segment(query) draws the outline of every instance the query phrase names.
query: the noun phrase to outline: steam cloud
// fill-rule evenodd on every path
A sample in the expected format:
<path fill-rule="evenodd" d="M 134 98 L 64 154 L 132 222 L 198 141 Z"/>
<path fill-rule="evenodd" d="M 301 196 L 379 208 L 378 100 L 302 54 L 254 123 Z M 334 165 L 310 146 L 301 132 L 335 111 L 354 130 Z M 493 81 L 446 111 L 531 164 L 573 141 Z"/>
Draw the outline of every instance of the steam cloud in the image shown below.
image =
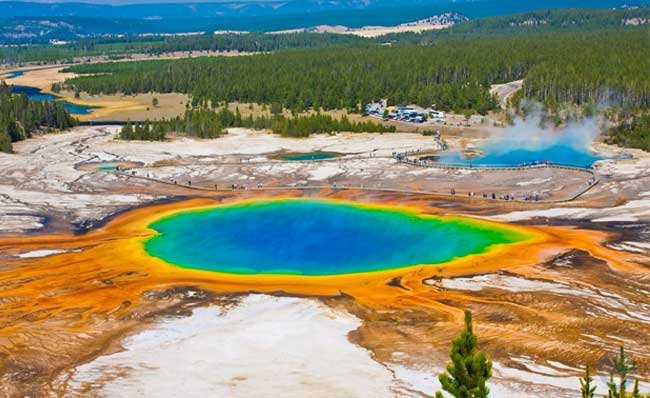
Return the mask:
<path fill-rule="evenodd" d="M 571 122 L 559 128 L 552 128 L 545 124 L 541 107 L 535 107 L 533 112 L 529 113 L 526 118 L 516 117 L 512 126 L 493 131 L 489 141 L 483 147 L 495 153 L 501 153 L 519 149 L 532 151 L 541 150 L 555 146 L 567 146 L 582 150 L 587 149 L 600 134 L 599 120 L 593 117 Z"/>

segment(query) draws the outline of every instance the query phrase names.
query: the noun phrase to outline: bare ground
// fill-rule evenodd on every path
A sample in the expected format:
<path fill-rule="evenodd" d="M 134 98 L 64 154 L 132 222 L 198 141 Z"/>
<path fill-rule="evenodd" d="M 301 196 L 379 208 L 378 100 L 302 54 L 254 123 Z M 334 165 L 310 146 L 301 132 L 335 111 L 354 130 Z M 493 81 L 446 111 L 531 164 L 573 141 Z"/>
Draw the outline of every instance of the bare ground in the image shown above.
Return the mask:
<path fill-rule="evenodd" d="M 413 134 L 346 134 L 287 140 L 262 132 L 234 129 L 228 136 L 215 140 L 178 139 L 164 144 L 114 141 L 116 127 L 83 127 L 66 133 L 47 135 L 16 144 L 16 154 L 0 154 L 0 234 L 26 236 L 85 231 L 128 209 L 156 202 L 196 196 L 218 197 L 224 193 L 200 191 L 96 169 L 93 165 L 118 164 L 135 168 L 136 175 L 185 181 L 208 188 L 236 183 L 248 187 L 297 184 L 360 185 L 446 192 L 453 185 L 458 192 L 492 190 L 503 192 L 537 190 L 561 196 L 583 182 L 583 175 L 551 169 L 512 171 L 445 171 L 400 165 L 388 157 L 392 152 L 413 149 L 436 149 L 433 139 Z M 644 270 L 632 273 L 615 270 L 589 252 L 578 251 L 565 253 L 540 264 L 521 264 L 504 272 L 469 275 L 459 278 L 436 278 L 423 281 L 444 306 L 473 309 L 483 349 L 497 362 L 497 391 L 514 391 L 531 396 L 571 396 L 584 363 L 599 368 L 623 341 L 639 363 L 641 377 L 650 369 L 647 328 L 650 310 L 647 294 L 650 218 L 650 155 L 640 151 L 626 151 L 634 155 L 633 159 L 605 161 L 597 166 L 603 181 L 575 202 L 557 204 L 510 203 L 473 198 L 374 192 L 364 198 L 399 197 L 404 205 L 413 199 L 448 212 L 530 224 L 565 225 L 608 233 L 608 246 L 624 256 L 635 254 Z M 196 288 L 167 286 L 151 292 L 135 306 L 126 303 L 101 317 L 85 317 L 85 309 L 59 313 L 26 313 L 24 319 L 5 319 L 0 335 L 0 377 L 3 396 L 66 396 L 51 392 L 53 380 L 98 356 L 118 351 L 123 337 L 154 326 L 161 316 L 187 315 L 193 305 L 231 305 L 217 292 L 203 291 L 196 297 Z M 460 326 L 429 308 L 375 310 L 343 295 L 324 299 L 330 307 L 344 309 L 362 320 L 362 325 L 350 335 L 352 341 L 370 350 L 374 359 L 392 371 L 395 396 L 422 396 L 434 393 L 426 375 L 441 370 L 445 363 L 449 342 Z M 146 281 L 148 276 L 136 271 L 128 275 L 68 275 L 65 280 L 76 280 L 87 289 L 119 295 L 119 290 Z M 29 286 L 30 280 L 3 280 L 0 298 L 0 316 L 28 303 L 31 298 L 15 296 L 11 290 Z M 281 152 L 333 151 L 346 156 L 333 161 L 300 163 L 273 160 Z M 29 264 L 20 263 L 29 273 L 38 269 L 40 253 L 18 253 L 12 248 L 0 249 L 0 262 L 11 270 L 20 255 L 33 257 Z M 39 300 L 65 293 L 54 289 L 38 293 Z M 66 326 L 86 322 L 86 329 L 73 331 Z M 15 336 L 11 330 L 18 326 L 28 331 Z M 231 194 L 254 197 L 254 192 L 239 191 Z M 613 152 L 618 149 L 598 144 L 598 148 Z M 45 245 L 40 250 L 62 249 Z M 405 290 L 395 281 L 395 289 Z"/>

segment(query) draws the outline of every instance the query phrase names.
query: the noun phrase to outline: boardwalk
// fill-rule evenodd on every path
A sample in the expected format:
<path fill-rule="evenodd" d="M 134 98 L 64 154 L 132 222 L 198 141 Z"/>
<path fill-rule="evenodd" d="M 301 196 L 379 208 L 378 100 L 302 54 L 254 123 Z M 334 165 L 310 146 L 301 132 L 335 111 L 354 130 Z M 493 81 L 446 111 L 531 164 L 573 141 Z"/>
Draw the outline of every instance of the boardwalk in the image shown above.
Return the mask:
<path fill-rule="evenodd" d="M 586 173 L 590 175 L 588 182 L 584 186 L 580 187 L 572 194 L 567 197 L 559 199 L 535 200 L 535 202 L 546 203 L 555 203 L 572 201 L 581 196 L 600 182 L 600 176 L 592 168 L 584 168 L 566 165 L 539 162 L 523 165 L 514 166 L 512 165 L 501 165 L 479 166 L 460 164 L 449 164 L 409 157 L 409 155 L 416 155 L 420 153 L 419 151 L 411 151 L 402 153 L 393 153 L 393 158 L 398 162 L 414 166 L 453 170 L 505 170 L 524 171 L 536 168 L 549 168 L 569 170 L 579 172 Z M 520 199 L 514 198 L 510 200 L 529 202 L 531 199 Z M 496 199 L 489 198 L 491 201 Z"/>
<path fill-rule="evenodd" d="M 464 165 L 449 165 L 410 158 L 403 153 L 395 153 L 392 157 L 396 162 L 412 166 L 455 170 L 459 169 L 486 170 L 524 170 L 536 168 L 550 168 L 565 169 L 579 172 L 588 173 L 590 177 L 587 183 L 577 189 L 571 194 L 561 198 L 533 200 L 533 196 L 529 198 L 519 197 L 485 197 L 467 192 L 455 192 L 455 193 L 427 190 L 421 190 L 375 186 L 371 183 L 365 184 L 338 185 L 334 183 L 330 184 L 299 184 L 275 186 L 262 186 L 244 187 L 238 184 L 222 184 L 217 187 L 184 183 L 177 180 L 157 178 L 149 174 L 143 176 L 136 173 L 136 169 L 118 170 L 114 172 L 127 177 L 139 179 L 170 185 L 196 191 L 210 192 L 257 191 L 321 190 L 325 189 L 344 190 L 348 189 L 372 192 L 380 192 L 438 196 L 467 198 L 489 201 L 535 203 L 558 203 L 571 201 L 576 199 L 595 186 L 599 181 L 598 175 L 593 170 L 566 166 L 544 164 L 518 167 L 471 167 Z M 217 164 L 276 164 L 289 162 L 278 160 L 273 161 L 237 162 L 222 162 Z M 336 162 L 350 159 L 337 158 L 329 159 L 299 161 L 302 164 L 328 162 Z M 376 157 L 360 155 L 349 158 L 360 159 L 371 159 Z"/>

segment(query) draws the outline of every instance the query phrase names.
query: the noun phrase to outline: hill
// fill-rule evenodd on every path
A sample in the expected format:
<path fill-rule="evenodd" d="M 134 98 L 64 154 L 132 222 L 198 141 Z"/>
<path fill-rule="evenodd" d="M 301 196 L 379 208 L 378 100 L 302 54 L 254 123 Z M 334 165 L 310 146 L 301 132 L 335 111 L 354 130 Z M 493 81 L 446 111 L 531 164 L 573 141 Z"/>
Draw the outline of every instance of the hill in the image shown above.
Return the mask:
<path fill-rule="evenodd" d="M 458 13 L 445 14 L 411 23 L 439 22 L 456 23 L 452 28 L 425 31 L 421 33 L 407 33 L 391 34 L 370 38 L 357 37 L 350 34 L 318 33 L 327 30 L 311 28 L 284 34 L 246 33 L 187 35 L 166 36 L 162 35 L 144 36 L 127 33 L 143 29 L 147 21 L 119 22 L 110 29 L 122 30 L 127 37 L 109 37 L 75 40 L 80 31 L 68 23 L 49 26 L 57 31 L 42 37 L 49 39 L 60 37 L 73 41 L 65 45 L 35 45 L 0 47 L 0 61 L 6 63 L 67 61 L 79 60 L 83 57 L 102 56 L 118 57 L 136 53 L 155 55 L 180 51 L 228 51 L 265 52 L 293 48 L 307 48 L 359 44 L 373 45 L 389 42 L 396 44 L 425 44 L 448 37 L 508 36 L 560 32 L 579 32 L 633 28 L 635 24 L 648 23 L 648 8 L 618 10 L 574 9 L 541 10 L 496 17 L 481 18 L 463 22 L 467 17 Z M 377 31 L 341 27 L 335 32 L 354 33 L 376 36 Z M 87 19 L 84 26 L 91 26 L 102 23 L 95 19 Z M 45 35 L 46 29 L 36 23 L 33 27 Z M 26 40 L 27 28 L 16 40 Z M 9 28 L 0 24 L 0 35 Z M 59 30 L 66 30 L 66 35 Z M 391 30 L 385 29 L 384 34 Z"/>
<path fill-rule="evenodd" d="M 546 1 L 536 0 L 519 1 L 513 0 L 482 0 L 478 1 L 422 0 L 411 1 L 407 4 L 378 0 L 367 1 L 355 0 L 331 1 L 307 0 L 291 0 L 280 2 L 269 1 L 251 2 L 229 2 L 186 4 L 142 4 L 118 6 L 101 4 L 69 3 L 0 2 L 0 44 L 45 43 L 51 40 L 74 40 L 101 36 L 199 32 L 210 32 L 222 30 L 253 31 L 273 31 L 304 28 L 322 25 L 341 25 L 352 28 L 373 25 L 392 26 L 450 12 L 457 12 L 473 19 L 541 9 L 565 8 L 574 7 L 609 8 L 638 3 L 642 4 L 640 0 L 632 0 L 625 3 L 621 0 L 550 0 Z"/>

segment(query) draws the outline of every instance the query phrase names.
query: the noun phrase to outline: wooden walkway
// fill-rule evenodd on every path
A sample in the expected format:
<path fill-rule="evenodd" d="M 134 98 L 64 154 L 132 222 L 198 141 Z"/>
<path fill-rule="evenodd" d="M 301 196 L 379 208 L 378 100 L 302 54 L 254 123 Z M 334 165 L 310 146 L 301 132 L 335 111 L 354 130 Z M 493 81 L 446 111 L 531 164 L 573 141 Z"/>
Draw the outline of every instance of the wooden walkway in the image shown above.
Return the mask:
<path fill-rule="evenodd" d="M 404 152 L 393 152 L 391 156 L 383 155 L 378 155 L 373 151 L 367 153 L 335 158 L 296 161 L 292 160 L 270 160 L 252 161 L 242 160 L 238 161 L 199 163 L 203 165 L 248 165 L 294 163 L 319 163 L 369 159 L 394 159 L 396 162 L 412 166 L 450 170 L 456 170 L 463 169 L 467 170 L 500 171 L 524 171 L 532 169 L 549 168 L 570 170 L 591 175 L 588 182 L 566 197 L 557 199 L 543 199 L 537 200 L 521 198 L 499 198 L 485 197 L 481 195 L 464 195 L 459 192 L 453 194 L 449 192 L 442 192 L 373 186 L 369 185 L 339 185 L 335 184 L 270 186 L 266 187 L 261 186 L 249 188 L 235 188 L 219 189 L 182 183 L 175 180 L 165 180 L 149 176 L 144 176 L 136 174 L 135 168 L 117 170 L 112 172 L 126 177 L 149 181 L 197 191 L 210 192 L 262 191 L 317 190 L 327 189 L 340 190 L 350 189 L 371 192 L 378 192 L 436 196 L 441 197 L 474 199 L 486 201 L 530 203 L 561 203 L 575 200 L 587 192 L 599 183 L 600 179 L 599 175 L 592 169 L 563 165 L 542 163 L 518 166 L 505 165 L 483 166 L 478 166 L 459 164 L 448 164 L 408 157 L 414 155 L 419 155 L 425 153 L 418 150 Z M 147 167 L 166 167 L 171 166 L 162 164 Z M 173 165 L 174 166 L 186 166 L 192 163 Z"/>
<path fill-rule="evenodd" d="M 548 168 L 569 170 L 589 174 L 590 178 L 585 186 L 579 188 L 572 194 L 565 198 L 540 200 L 536 201 L 517 199 L 513 201 L 525 202 L 546 203 L 557 203 L 573 201 L 581 196 L 590 190 L 600 182 L 600 177 L 597 172 L 592 169 L 551 163 L 538 163 L 527 165 L 516 166 L 508 165 L 501 165 L 479 166 L 460 164 L 448 164 L 439 162 L 423 160 L 415 158 L 409 158 L 408 155 L 418 154 L 420 151 L 414 151 L 402 153 L 393 153 L 393 158 L 397 161 L 401 163 L 419 167 L 433 168 L 451 170 L 471 170 L 522 171 L 533 169 Z M 496 200 L 490 198 L 488 200 Z"/>
<path fill-rule="evenodd" d="M 328 184 L 326 185 L 296 185 L 261 187 L 257 187 L 241 189 L 218 189 L 202 186 L 193 185 L 134 174 L 130 172 L 134 170 L 113 171 L 113 172 L 126 177 L 154 182 L 196 191 L 209 192 L 217 192 L 258 191 L 262 192 L 266 191 L 317 190 L 327 189 L 338 190 L 346 190 L 350 189 L 368 192 L 399 193 L 403 194 L 424 195 L 428 195 L 441 197 L 473 199 L 496 202 L 542 203 L 560 203 L 572 201 L 576 199 L 592 188 L 598 183 L 598 179 L 571 195 L 565 198 L 540 200 L 508 199 L 498 198 L 494 199 L 481 196 L 466 196 L 459 194 L 453 195 L 450 193 L 432 191 L 382 187 Z"/>

